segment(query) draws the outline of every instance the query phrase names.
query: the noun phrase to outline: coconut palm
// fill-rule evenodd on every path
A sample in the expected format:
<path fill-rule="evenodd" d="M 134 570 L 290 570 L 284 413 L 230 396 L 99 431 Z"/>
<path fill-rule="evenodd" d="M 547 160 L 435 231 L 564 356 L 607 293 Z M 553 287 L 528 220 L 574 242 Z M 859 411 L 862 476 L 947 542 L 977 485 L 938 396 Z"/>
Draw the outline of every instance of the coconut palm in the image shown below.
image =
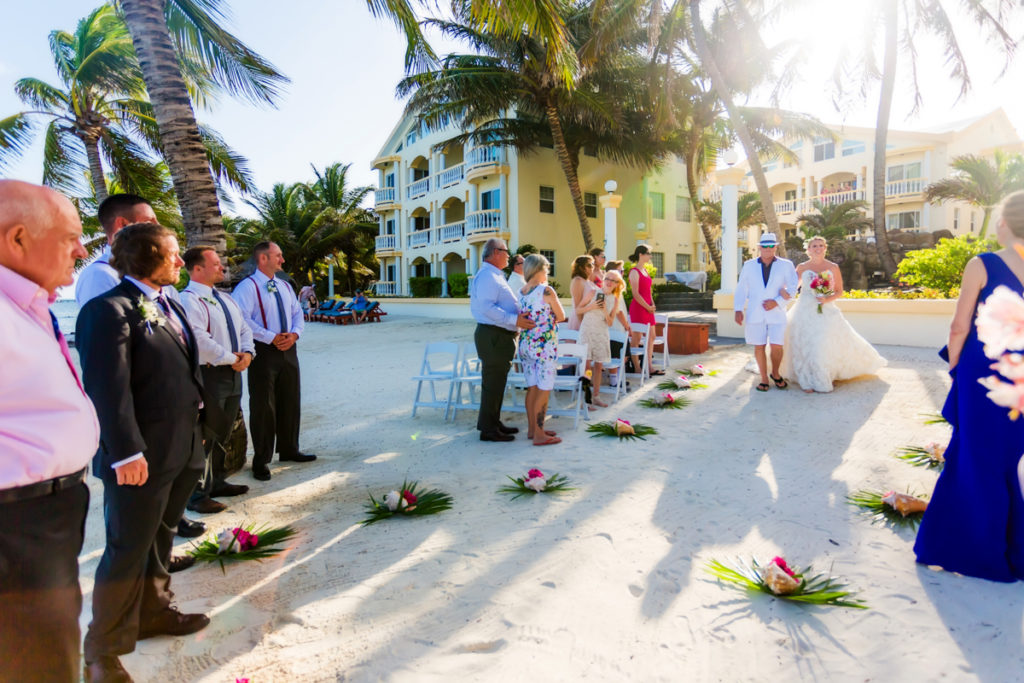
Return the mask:
<path fill-rule="evenodd" d="M 757 192 L 745 192 L 737 199 L 737 227 L 742 228 L 765 224 L 762 202 Z M 698 213 L 698 219 L 704 224 L 718 230 L 719 235 L 722 225 L 722 208 L 721 199 L 712 201 L 701 201 Z"/>
<path fill-rule="evenodd" d="M 992 211 L 1007 195 L 1024 188 L 1024 154 L 1007 154 L 1004 150 L 996 149 L 991 160 L 977 155 L 956 156 L 951 164 L 953 175 L 928 185 L 925 190 L 926 201 L 941 203 L 945 201 L 961 201 L 982 209 L 984 213 L 980 233 L 982 240 L 986 237 Z"/>
<path fill-rule="evenodd" d="M 862 200 L 854 200 L 842 202 L 836 204 L 824 205 L 816 199 L 813 203 L 814 212 L 802 214 L 796 219 L 796 224 L 800 226 L 805 238 L 821 235 L 830 240 L 835 239 L 844 239 L 849 235 L 854 234 L 859 230 L 866 230 L 871 228 L 873 224 L 872 220 L 866 214 L 867 202 Z"/>

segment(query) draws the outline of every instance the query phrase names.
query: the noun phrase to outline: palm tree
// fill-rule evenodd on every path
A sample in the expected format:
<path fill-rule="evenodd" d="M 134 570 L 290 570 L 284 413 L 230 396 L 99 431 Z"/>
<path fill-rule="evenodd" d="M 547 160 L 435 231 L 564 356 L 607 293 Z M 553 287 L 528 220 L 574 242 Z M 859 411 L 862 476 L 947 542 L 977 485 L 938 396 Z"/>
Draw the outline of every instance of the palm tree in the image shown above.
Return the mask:
<path fill-rule="evenodd" d="M 181 205 L 189 245 L 210 244 L 223 251 L 225 247 L 225 234 L 219 208 L 216 185 L 207 164 L 199 127 L 196 122 L 186 76 L 193 82 L 198 78 L 214 83 L 230 93 L 256 102 L 272 104 L 285 78 L 267 62 L 222 28 L 218 23 L 226 17 L 220 0 L 119 0 L 119 7 L 131 34 L 153 108 L 162 146 Z"/>
<path fill-rule="evenodd" d="M 745 192 L 737 199 L 737 228 L 744 228 L 764 224 L 765 220 L 762 203 L 757 192 Z M 718 229 L 719 235 L 722 225 L 722 207 L 721 200 L 701 201 L 698 217 L 702 224 Z"/>
<path fill-rule="evenodd" d="M 871 229 L 873 222 L 866 214 L 867 202 L 862 200 L 854 200 L 828 205 L 824 205 L 816 199 L 813 203 L 814 212 L 803 214 L 796 219 L 796 223 L 800 226 L 805 238 L 821 235 L 830 240 L 835 239 L 844 239 L 849 235 L 854 234 L 859 230 Z"/>
<path fill-rule="evenodd" d="M 995 149 L 992 160 L 976 155 L 966 155 L 955 157 L 951 165 L 955 174 L 927 186 L 925 190 L 926 200 L 930 202 L 961 201 L 982 209 L 984 213 L 980 234 L 982 240 L 986 237 L 992 211 L 1007 195 L 1024 188 L 1024 155 L 1018 154 L 1011 155 L 1000 149 Z"/>

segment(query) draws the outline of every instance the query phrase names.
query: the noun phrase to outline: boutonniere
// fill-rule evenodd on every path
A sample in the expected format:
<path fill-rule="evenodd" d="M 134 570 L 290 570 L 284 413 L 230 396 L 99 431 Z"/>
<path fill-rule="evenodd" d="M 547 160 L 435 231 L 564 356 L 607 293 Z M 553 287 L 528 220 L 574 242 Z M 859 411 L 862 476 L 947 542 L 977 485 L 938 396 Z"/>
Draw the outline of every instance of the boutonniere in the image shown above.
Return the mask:
<path fill-rule="evenodd" d="M 199 298 L 206 303 L 211 306 L 216 306 L 218 305 L 216 300 L 212 298 L 203 296 Z"/>
<path fill-rule="evenodd" d="M 267 291 L 271 293 L 276 293 L 278 290 L 275 280 L 269 280 L 267 283 Z"/>
<path fill-rule="evenodd" d="M 164 325 L 164 318 L 160 313 L 155 303 L 150 299 L 144 295 L 140 295 L 137 304 L 138 311 L 146 323 L 148 333 L 152 334 L 152 324 L 155 323 L 160 326 Z"/>

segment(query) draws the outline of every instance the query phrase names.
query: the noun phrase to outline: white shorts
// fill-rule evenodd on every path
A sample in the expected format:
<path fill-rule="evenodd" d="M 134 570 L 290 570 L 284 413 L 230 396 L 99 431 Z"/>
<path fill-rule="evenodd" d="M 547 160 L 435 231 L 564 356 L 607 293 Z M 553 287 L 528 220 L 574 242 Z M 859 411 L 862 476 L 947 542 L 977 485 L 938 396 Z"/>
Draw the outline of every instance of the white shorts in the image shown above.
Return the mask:
<path fill-rule="evenodd" d="M 768 343 L 780 346 L 784 344 L 785 327 L 785 323 L 778 323 L 770 324 L 763 321 L 755 323 L 745 323 L 744 328 L 745 341 L 749 344 L 756 346 L 763 346 Z"/>

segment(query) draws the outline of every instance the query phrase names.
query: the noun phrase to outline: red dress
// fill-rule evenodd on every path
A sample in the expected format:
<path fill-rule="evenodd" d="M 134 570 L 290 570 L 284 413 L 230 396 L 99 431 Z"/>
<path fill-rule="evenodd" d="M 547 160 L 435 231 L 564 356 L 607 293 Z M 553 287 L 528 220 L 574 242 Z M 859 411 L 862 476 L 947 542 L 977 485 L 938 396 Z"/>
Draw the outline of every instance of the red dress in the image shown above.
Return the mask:
<path fill-rule="evenodd" d="M 629 311 L 630 323 L 655 324 L 654 313 L 644 308 L 638 303 L 637 298 L 640 297 L 649 305 L 653 305 L 652 290 L 652 278 L 646 273 L 642 267 L 637 266 L 634 270 L 638 273 L 638 284 L 637 291 L 633 291 L 633 299 L 630 303 Z"/>

